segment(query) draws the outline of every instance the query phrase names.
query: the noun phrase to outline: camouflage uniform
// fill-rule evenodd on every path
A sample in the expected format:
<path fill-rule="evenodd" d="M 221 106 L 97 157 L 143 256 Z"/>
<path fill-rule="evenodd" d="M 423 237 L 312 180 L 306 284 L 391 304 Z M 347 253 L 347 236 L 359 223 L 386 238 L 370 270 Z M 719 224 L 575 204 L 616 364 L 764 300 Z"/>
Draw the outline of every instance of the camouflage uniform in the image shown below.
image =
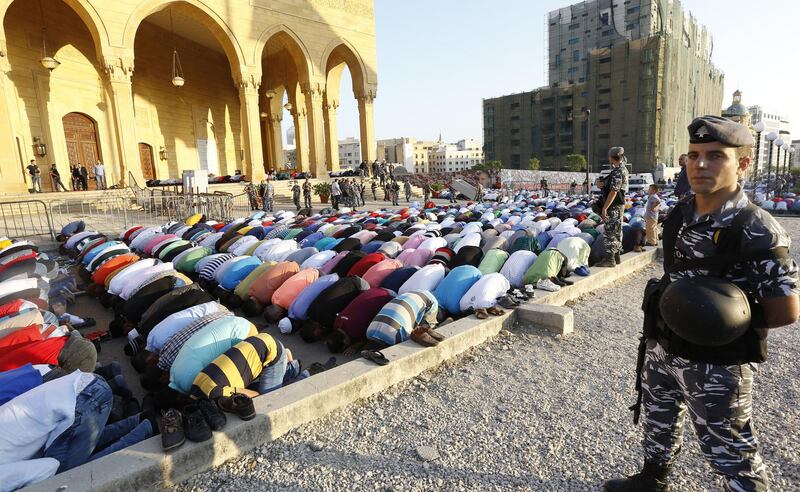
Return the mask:
<path fill-rule="evenodd" d="M 312 187 L 310 182 L 304 182 L 302 189 L 303 189 L 304 205 L 307 209 L 312 207 L 312 202 L 311 198 L 312 192 Z"/>
<path fill-rule="evenodd" d="M 622 253 L 622 225 L 623 221 L 624 205 L 610 205 L 607 210 L 607 219 L 604 226 L 604 241 L 606 252 L 606 258 L 613 259 L 616 254 Z M 609 191 L 615 191 L 624 198 L 628 190 L 628 172 L 624 164 L 613 169 L 609 175 L 604 186 L 608 187 Z"/>
<path fill-rule="evenodd" d="M 264 211 L 273 211 L 274 203 L 274 186 L 271 182 L 267 182 L 264 189 L 264 194 L 262 197 L 262 207 Z"/>
<path fill-rule="evenodd" d="M 758 452 L 758 445 L 751 422 L 753 377 L 758 367 L 753 361 L 741 360 L 732 365 L 713 364 L 676 356 L 656 340 L 648 340 L 642 375 L 644 422 L 644 447 L 646 460 L 667 467 L 681 448 L 684 417 L 688 411 L 705 457 L 716 472 L 725 478 L 729 491 L 762 491 L 768 489 L 766 468 Z M 730 226 L 736 214 L 749 203 L 741 188 L 736 195 L 724 205 L 719 213 L 694 218 L 694 196 L 684 199 L 683 224 L 678 233 L 674 255 L 676 263 L 694 258 L 715 256 L 715 233 L 720 229 Z M 792 259 L 770 259 L 735 264 L 723 276 L 738 286 L 746 293 L 757 298 L 784 297 L 798 294 L 798 268 Z M 768 214 L 759 209 L 743 227 L 741 252 L 759 251 L 782 246 L 789 248 L 790 239 L 780 225 Z M 669 274 L 672 281 L 684 277 L 707 276 L 712 272 L 703 270 L 686 270 Z"/>

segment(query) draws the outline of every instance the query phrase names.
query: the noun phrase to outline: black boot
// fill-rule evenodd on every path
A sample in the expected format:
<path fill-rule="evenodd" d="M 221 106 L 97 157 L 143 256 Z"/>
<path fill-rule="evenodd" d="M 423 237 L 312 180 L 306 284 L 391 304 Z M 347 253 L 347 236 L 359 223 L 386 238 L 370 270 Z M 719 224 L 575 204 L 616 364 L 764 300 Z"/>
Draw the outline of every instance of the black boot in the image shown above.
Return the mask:
<path fill-rule="evenodd" d="M 605 482 L 603 489 L 606 492 L 669 492 L 670 489 L 667 480 L 667 476 L 670 470 L 669 466 L 662 466 L 651 462 L 645 461 L 643 468 L 640 472 L 625 479 L 614 479 Z"/>
<path fill-rule="evenodd" d="M 619 252 L 617 252 L 616 254 L 615 252 L 614 259 L 615 262 L 618 266 L 621 262 L 621 257 Z"/>

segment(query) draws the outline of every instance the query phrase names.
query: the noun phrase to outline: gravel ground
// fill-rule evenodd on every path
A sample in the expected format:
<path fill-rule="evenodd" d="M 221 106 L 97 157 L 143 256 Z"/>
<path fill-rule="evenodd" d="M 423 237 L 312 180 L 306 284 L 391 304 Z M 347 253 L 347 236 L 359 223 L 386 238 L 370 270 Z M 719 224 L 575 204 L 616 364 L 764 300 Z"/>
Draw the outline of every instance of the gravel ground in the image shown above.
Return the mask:
<path fill-rule="evenodd" d="M 637 343 L 642 317 L 639 305 L 642 290 L 648 278 L 659 275 L 659 266 L 651 265 L 610 288 L 601 289 L 574 302 L 576 332 L 564 339 L 521 324 L 431 371 L 363 401 L 351 405 L 178 486 L 181 491 L 234 490 L 398 490 L 407 491 L 450 490 L 599 490 L 604 479 L 633 473 L 641 466 L 640 430 L 633 426 L 627 406 L 634 402 L 633 379 Z M 774 331 L 770 337 L 770 360 L 762 366 L 756 380 L 754 418 L 774 490 L 796 490 L 800 481 L 800 444 L 794 439 L 800 429 L 800 367 L 795 363 L 800 334 L 797 325 Z M 675 491 L 721 490 L 721 484 L 704 461 L 691 428 L 687 427 L 685 448 L 676 462 Z M 800 246 L 800 219 L 781 219 L 793 238 L 792 254 L 797 257 Z"/>

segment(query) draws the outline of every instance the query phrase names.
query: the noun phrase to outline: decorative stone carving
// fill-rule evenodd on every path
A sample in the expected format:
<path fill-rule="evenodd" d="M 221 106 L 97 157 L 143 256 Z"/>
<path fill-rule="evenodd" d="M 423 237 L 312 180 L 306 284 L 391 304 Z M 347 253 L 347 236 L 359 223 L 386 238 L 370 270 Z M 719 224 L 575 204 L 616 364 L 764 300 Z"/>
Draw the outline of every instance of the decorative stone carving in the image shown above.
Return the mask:
<path fill-rule="evenodd" d="M 104 56 L 103 72 L 110 82 L 117 82 L 130 83 L 134 68 L 134 62 L 133 58 L 114 56 Z"/>

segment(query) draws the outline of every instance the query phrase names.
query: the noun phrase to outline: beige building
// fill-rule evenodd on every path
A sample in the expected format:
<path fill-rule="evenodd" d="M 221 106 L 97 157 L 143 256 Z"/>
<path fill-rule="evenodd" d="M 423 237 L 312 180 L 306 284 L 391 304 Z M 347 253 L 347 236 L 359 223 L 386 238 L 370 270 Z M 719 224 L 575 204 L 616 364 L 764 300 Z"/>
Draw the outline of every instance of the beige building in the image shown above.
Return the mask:
<path fill-rule="evenodd" d="M 343 168 L 346 167 L 352 169 L 357 168 L 361 162 L 361 151 L 359 138 L 347 137 L 349 138 L 339 140 L 338 146 L 339 166 Z"/>
<path fill-rule="evenodd" d="M 418 140 L 412 137 L 403 137 L 399 138 L 378 140 L 377 158 L 392 163 L 402 164 L 410 173 L 425 173 L 430 172 L 429 157 L 429 153 L 431 149 L 439 145 L 439 142 Z"/>
<path fill-rule="evenodd" d="M 377 89 L 373 0 L 40 0 L 0 0 L 3 27 L 0 41 L 0 192 L 17 192 L 31 186 L 24 167 L 34 157 L 42 170 L 44 190 L 51 188 L 46 170 L 55 162 L 63 178 L 68 175 L 70 163 L 90 168 L 98 159 L 106 163 L 107 182 L 125 184 L 131 176 L 141 185 L 146 178 L 177 178 L 184 169 L 205 169 L 212 174 L 233 174 L 238 170 L 258 180 L 267 168 L 283 169 L 281 119 L 291 117 L 296 131 L 297 168 L 321 175 L 338 167 L 336 111 L 341 97 L 355 97 L 359 102 L 361 141 L 368 143 L 365 158 L 374 160 L 373 102 Z M 354 86 L 340 90 L 341 76 L 345 66 L 350 71 Z"/>
<path fill-rule="evenodd" d="M 429 151 L 429 164 L 430 172 L 444 173 L 445 172 L 456 172 L 470 169 L 477 164 L 483 164 L 484 160 L 484 156 L 482 145 L 477 141 L 473 139 L 465 139 L 453 144 L 447 144 L 440 142 Z"/>

